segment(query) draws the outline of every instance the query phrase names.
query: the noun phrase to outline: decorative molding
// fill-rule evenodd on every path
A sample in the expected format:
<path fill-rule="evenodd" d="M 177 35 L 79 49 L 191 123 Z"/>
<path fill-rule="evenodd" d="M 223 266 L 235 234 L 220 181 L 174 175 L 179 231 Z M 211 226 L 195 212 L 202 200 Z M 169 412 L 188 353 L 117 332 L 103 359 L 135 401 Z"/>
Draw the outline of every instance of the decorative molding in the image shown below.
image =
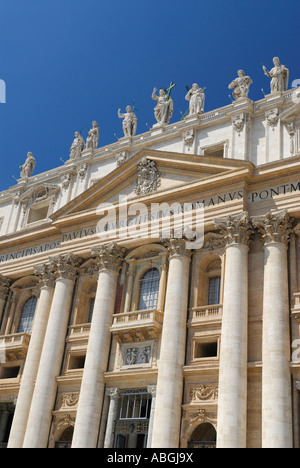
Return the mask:
<path fill-rule="evenodd" d="M 183 239 L 174 238 L 170 238 L 170 239 L 165 241 L 165 247 L 167 248 L 170 258 L 171 258 L 175 256 L 184 256 L 190 258 L 191 258 L 191 251 L 186 249 L 186 241 Z"/>
<path fill-rule="evenodd" d="M 138 175 L 134 192 L 138 195 L 143 195 L 151 193 L 155 191 L 160 187 L 161 183 L 161 177 L 162 173 L 157 170 L 155 162 L 147 159 L 147 157 L 143 157 L 142 162 L 138 166 Z"/>
<path fill-rule="evenodd" d="M 253 217 L 253 223 L 254 227 L 258 229 L 262 236 L 265 245 L 273 244 L 277 243 L 287 245 L 289 241 L 289 236 L 293 231 L 292 226 L 293 220 L 288 214 L 286 210 L 276 213 L 269 213 L 263 216 L 259 217 Z"/>
<path fill-rule="evenodd" d="M 6 300 L 9 290 L 10 284 L 11 286 L 11 280 L 8 278 L 3 277 L 5 276 L 0 275 L 0 299 Z"/>
<path fill-rule="evenodd" d="M 79 399 L 79 393 L 63 393 L 62 397 L 61 398 L 61 405 L 60 410 L 70 409 L 70 408 L 74 409 L 77 408 L 78 403 Z"/>
<path fill-rule="evenodd" d="M 106 395 L 110 397 L 110 399 L 118 400 L 120 397 L 120 395 L 119 388 L 117 387 L 106 388 Z"/>
<path fill-rule="evenodd" d="M 126 250 L 126 249 L 119 246 L 114 242 L 112 243 L 95 248 L 92 249 L 92 256 L 96 259 L 98 266 L 98 270 L 110 270 L 118 272 L 121 266 Z"/>
<path fill-rule="evenodd" d="M 40 281 L 40 287 L 54 287 L 55 281 L 55 275 L 53 270 L 53 266 L 51 266 L 48 264 L 42 264 L 34 267 L 34 274 L 39 277 Z"/>
<path fill-rule="evenodd" d="M 190 394 L 192 402 L 197 402 L 201 401 L 214 400 L 218 399 L 218 386 L 216 385 L 212 385 L 207 386 L 205 385 L 200 385 L 196 386 L 193 386 L 190 391 Z"/>
<path fill-rule="evenodd" d="M 56 280 L 61 279 L 67 279 L 74 280 L 78 272 L 79 267 L 82 260 L 78 258 L 71 253 L 67 253 L 69 254 L 56 256 L 54 257 L 50 257 L 50 267 L 54 275 Z"/>
<path fill-rule="evenodd" d="M 194 143 L 195 139 L 195 130 L 193 129 L 189 129 L 185 131 L 184 131 L 182 135 L 184 144 L 184 146 L 188 148 L 188 151 L 191 151 L 191 149 Z"/>
<path fill-rule="evenodd" d="M 244 245 L 248 246 L 250 241 L 250 237 L 254 232 L 252 224 L 247 212 L 244 212 L 239 215 L 235 216 L 228 215 L 228 217 L 214 220 L 215 225 L 215 229 L 219 230 L 223 236 L 227 246 L 234 245 Z"/>
<path fill-rule="evenodd" d="M 265 114 L 268 126 L 269 126 L 272 128 L 273 132 L 274 130 L 277 125 L 279 121 L 279 108 L 273 108 L 275 109 L 268 110 Z"/>

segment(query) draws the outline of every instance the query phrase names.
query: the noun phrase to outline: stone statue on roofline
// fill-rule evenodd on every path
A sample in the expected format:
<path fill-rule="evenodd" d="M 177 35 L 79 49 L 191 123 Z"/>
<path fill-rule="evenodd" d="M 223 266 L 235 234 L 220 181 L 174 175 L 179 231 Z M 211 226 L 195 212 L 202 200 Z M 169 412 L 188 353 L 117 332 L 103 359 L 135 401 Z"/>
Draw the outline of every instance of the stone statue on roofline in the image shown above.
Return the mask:
<path fill-rule="evenodd" d="M 282 66 L 278 57 L 274 57 L 273 62 L 274 66 L 269 72 L 263 64 L 263 69 L 266 76 L 268 76 L 271 80 L 271 94 L 273 94 L 279 92 L 283 92 L 287 90 L 288 89 L 289 71 L 283 64 Z"/>
<path fill-rule="evenodd" d="M 188 92 L 185 97 L 186 100 L 189 101 L 189 115 L 201 114 L 204 113 L 205 93 L 205 88 L 200 88 L 197 83 L 194 83 L 191 88 Z"/>
<path fill-rule="evenodd" d="M 93 121 L 92 125 L 92 129 L 89 130 L 88 135 L 86 142 L 86 149 L 90 149 L 94 150 L 97 149 L 99 140 L 99 127 L 96 121 Z"/>
<path fill-rule="evenodd" d="M 70 158 L 71 160 L 75 159 L 80 158 L 84 149 L 85 145 L 84 139 L 82 137 L 79 132 L 76 131 L 74 135 L 75 137 L 73 141 L 72 145 L 70 149 Z"/>
<path fill-rule="evenodd" d="M 158 102 L 154 110 L 154 114 L 158 124 L 163 125 L 167 125 L 169 122 L 173 114 L 173 110 L 174 106 L 172 98 L 170 97 L 171 91 L 175 85 L 172 81 L 170 87 L 166 90 L 162 88 L 159 90 L 159 94 L 160 95 L 156 96 L 157 88 L 153 88 L 152 99 Z"/>
<path fill-rule="evenodd" d="M 126 137 L 133 137 L 136 135 L 137 125 L 137 118 L 131 107 L 132 106 L 127 106 L 126 109 L 126 113 L 121 113 L 121 109 L 118 109 L 118 116 L 119 118 L 123 118 L 123 122 L 122 123 L 124 135 Z"/>
<path fill-rule="evenodd" d="M 248 97 L 250 86 L 253 82 L 251 78 L 245 74 L 244 70 L 238 70 L 238 77 L 233 80 L 228 87 L 229 89 L 233 89 L 233 97 L 237 100 L 245 98 L 249 98 Z"/>
<path fill-rule="evenodd" d="M 36 163 L 36 161 L 31 152 L 28 152 L 27 154 L 27 158 L 25 162 L 21 167 L 20 165 L 21 172 L 20 176 L 21 178 L 26 180 L 27 179 L 31 176 L 34 170 Z"/>

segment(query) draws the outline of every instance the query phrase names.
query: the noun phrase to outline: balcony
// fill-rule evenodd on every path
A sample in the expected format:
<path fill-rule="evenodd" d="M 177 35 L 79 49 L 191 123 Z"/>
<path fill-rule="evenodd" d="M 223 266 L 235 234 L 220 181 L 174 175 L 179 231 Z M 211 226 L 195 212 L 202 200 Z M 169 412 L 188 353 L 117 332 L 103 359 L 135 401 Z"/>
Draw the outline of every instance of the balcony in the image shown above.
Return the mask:
<path fill-rule="evenodd" d="M 223 307 L 220 303 L 216 305 L 204 306 L 192 308 L 190 310 L 190 316 L 189 323 L 192 325 L 196 325 L 200 323 L 215 322 L 220 322 L 222 318 L 222 315 Z"/>
<path fill-rule="evenodd" d="M 30 341 L 30 335 L 25 333 L 16 334 L 0 336 L 0 354 L 2 350 L 6 355 L 2 357 L 7 361 L 17 361 L 25 359 L 26 357 Z"/>
<path fill-rule="evenodd" d="M 82 324 L 74 325 L 69 327 L 69 331 L 67 339 L 67 342 L 88 342 L 91 324 L 89 323 L 85 323 L 87 324 Z"/>
<path fill-rule="evenodd" d="M 155 309 L 144 310 L 126 313 L 116 314 L 113 317 L 113 323 L 111 329 L 110 329 L 115 339 L 120 343 L 129 342 L 133 342 L 137 340 L 145 341 L 157 338 L 161 332 L 163 321 L 163 314 L 159 311 Z"/>

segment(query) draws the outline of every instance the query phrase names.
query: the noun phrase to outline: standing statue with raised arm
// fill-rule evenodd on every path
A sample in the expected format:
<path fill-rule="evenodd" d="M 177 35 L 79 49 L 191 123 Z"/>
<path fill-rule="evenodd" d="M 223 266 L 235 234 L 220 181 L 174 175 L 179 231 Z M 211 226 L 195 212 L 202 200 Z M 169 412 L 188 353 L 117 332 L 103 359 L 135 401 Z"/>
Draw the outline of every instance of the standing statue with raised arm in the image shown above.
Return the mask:
<path fill-rule="evenodd" d="M 154 110 L 155 117 L 158 123 L 162 125 L 168 124 L 173 114 L 173 101 L 170 96 L 171 90 L 175 85 L 172 82 L 170 88 L 166 90 L 162 88 L 159 91 L 159 96 L 156 95 L 157 89 L 158 88 L 154 88 L 152 95 L 152 99 L 156 101 L 157 104 Z"/>
<path fill-rule="evenodd" d="M 122 123 L 124 135 L 126 137 L 133 137 L 136 135 L 137 125 L 137 118 L 135 114 L 132 110 L 131 106 L 127 106 L 126 109 L 126 113 L 121 113 L 121 109 L 118 109 L 118 116 L 119 118 L 123 118 L 123 122 Z"/>
<path fill-rule="evenodd" d="M 238 77 L 232 81 L 228 87 L 229 89 L 233 89 L 233 96 L 236 100 L 245 98 L 249 98 L 248 97 L 250 86 L 253 82 L 251 78 L 245 74 L 244 70 L 238 70 Z"/>
<path fill-rule="evenodd" d="M 36 163 L 36 161 L 31 152 L 28 152 L 27 154 L 27 158 L 25 162 L 21 167 L 20 165 L 21 172 L 20 177 L 23 179 L 28 179 L 32 174 L 34 170 Z"/>
<path fill-rule="evenodd" d="M 287 90 L 288 89 L 289 71 L 283 64 L 282 66 L 278 57 L 275 57 L 273 60 L 274 66 L 269 72 L 263 64 L 263 69 L 266 76 L 268 76 L 271 80 L 271 94 L 273 94 L 279 92 L 283 92 Z"/>

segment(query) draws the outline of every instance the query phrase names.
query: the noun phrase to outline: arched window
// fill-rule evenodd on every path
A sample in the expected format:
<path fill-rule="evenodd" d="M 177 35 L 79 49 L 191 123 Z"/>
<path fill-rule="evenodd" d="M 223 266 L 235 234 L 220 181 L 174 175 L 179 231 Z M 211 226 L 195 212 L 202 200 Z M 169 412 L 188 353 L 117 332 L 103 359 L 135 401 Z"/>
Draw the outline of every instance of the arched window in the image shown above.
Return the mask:
<path fill-rule="evenodd" d="M 22 308 L 20 320 L 18 328 L 17 333 L 26 333 L 30 334 L 31 333 L 34 316 L 37 303 L 37 299 L 35 296 L 31 296 L 25 303 Z"/>
<path fill-rule="evenodd" d="M 202 423 L 195 429 L 191 437 L 191 439 L 188 443 L 188 448 L 195 448 L 193 449 L 202 448 L 216 448 L 216 440 L 217 436 L 216 431 L 213 425 L 209 423 Z"/>
<path fill-rule="evenodd" d="M 139 287 L 139 291 L 138 310 L 143 310 L 154 309 L 157 307 L 157 303 L 159 287 L 160 271 L 156 268 L 152 268 L 147 270 L 141 278 L 139 282 L 140 283 Z"/>

